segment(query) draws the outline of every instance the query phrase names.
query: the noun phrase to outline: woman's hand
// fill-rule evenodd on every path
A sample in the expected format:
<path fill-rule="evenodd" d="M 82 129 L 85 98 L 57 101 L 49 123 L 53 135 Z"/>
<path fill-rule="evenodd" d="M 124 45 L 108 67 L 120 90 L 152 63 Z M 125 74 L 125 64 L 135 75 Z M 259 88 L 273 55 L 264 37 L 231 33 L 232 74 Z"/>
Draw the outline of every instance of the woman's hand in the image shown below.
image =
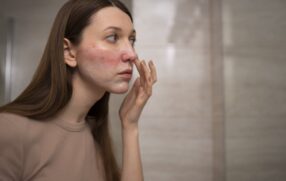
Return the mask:
<path fill-rule="evenodd" d="M 147 101 L 152 94 L 152 88 L 153 84 L 157 81 L 157 75 L 155 66 L 153 62 L 151 60 L 147 65 L 145 61 L 141 61 L 137 60 L 135 60 L 135 65 L 138 71 L 140 76 L 136 79 L 132 88 L 125 98 L 120 108 L 119 114 L 121 119 L 123 128 L 128 128 L 137 127 L 138 125 L 138 121 L 141 113 Z"/>

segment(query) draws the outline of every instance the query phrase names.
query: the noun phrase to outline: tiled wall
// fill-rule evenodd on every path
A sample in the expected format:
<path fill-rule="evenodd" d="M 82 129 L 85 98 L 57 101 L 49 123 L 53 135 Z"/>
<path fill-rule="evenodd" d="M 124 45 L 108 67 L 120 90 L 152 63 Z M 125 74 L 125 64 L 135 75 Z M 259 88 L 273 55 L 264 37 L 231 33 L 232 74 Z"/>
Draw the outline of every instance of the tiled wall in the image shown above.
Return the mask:
<path fill-rule="evenodd" d="M 168 1 L 135 0 L 133 4 L 136 26 L 138 33 L 138 40 L 137 49 L 141 58 L 154 59 L 158 67 L 159 80 L 152 99 L 144 113 L 141 122 L 141 142 L 146 180 L 206 180 L 223 181 L 273 180 L 281 181 L 286 179 L 286 145 L 284 140 L 286 127 L 286 87 L 285 80 L 286 74 L 285 49 L 286 43 L 285 2 L 277 0 L 273 1 L 259 0 L 251 1 L 243 0 L 239 1 L 231 0 L 215 1 L 194 0 Z"/>
<path fill-rule="evenodd" d="M 144 167 L 144 171 L 146 180 L 167 181 L 172 181 L 176 180 L 185 181 L 193 180 L 200 181 L 212 181 L 212 175 L 213 144 L 212 135 L 212 116 L 211 81 L 209 48 L 210 44 L 209 9 L 209 4 L 208 0 L 183 0 L 179 1 L 175 0 L 135 0 L 133 3 L 133 11 L 135 19 L 135 24 L 138 34 L 138 42 L 136 46 L 140 58 L 148 60 L 153 59 L 158 69 L 158 82 L 155 87 L 153 95 L 145 110 L 141 119 L 141 144 Z"/>
<path fill-rule="evenodd" d="M 223 17 L 224 43 L 225 87 L 226 111 L 226 172 L 228 181 L 282 181 L 286 180 L 286 143 L 284 139 L 286 135 L 286 38 L 285 34 L 286 30 L 286 1 L 276 0 L 238 0 L 223 0 Z"/>

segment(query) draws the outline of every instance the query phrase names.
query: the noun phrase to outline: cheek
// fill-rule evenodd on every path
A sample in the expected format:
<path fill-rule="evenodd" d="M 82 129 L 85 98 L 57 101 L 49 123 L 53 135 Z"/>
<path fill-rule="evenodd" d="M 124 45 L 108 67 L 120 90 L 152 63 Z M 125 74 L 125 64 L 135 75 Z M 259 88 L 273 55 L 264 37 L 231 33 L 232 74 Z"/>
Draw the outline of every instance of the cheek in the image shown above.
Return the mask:
<path fill-rule="evenodd" d="M 115 51 L 113 51 L 106 49 L 95 47 L 96 48 L 92 48 L 86 51 L 84 61 L 88 61 L 85 63 L 91 63 L 94 65 L 98 66 L 99 69 L 99 67 L 106 68 L 110 68 L 117 67 L 117 66 L 120 62 L 120 53 Z"/>

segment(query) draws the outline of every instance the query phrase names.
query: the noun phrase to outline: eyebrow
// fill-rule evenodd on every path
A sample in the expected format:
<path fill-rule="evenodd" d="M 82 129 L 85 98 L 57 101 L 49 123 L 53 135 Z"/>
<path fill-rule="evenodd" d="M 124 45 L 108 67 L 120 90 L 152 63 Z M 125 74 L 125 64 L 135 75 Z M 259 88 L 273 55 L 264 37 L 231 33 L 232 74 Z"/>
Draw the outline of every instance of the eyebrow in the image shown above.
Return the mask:
<path fill-rule="evenodd" d="M 120 28 L 115 26 L 112 26 L 105 28 L 104 31 L 111 29 L 118 31 L 124 31 Z M 132 29 L 130 34 L 136 34 L 136 30 L 134 28 L 133 31 Z"/>

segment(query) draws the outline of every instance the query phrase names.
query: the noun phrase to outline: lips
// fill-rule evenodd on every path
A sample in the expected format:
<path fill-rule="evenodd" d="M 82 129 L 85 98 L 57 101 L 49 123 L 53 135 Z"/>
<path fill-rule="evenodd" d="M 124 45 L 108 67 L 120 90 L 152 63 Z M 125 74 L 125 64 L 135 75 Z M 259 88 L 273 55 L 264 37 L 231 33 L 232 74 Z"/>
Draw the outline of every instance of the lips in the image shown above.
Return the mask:
<path fill-rule="evenodd" d="M 131 79 L 132 75 L 132 70 L 128 69 L 129 70 L 125 70 L 119 73 L 120 76 L 125 79 L 129 79 L 127 80 Z"/>
<path fill-rule="evenodd" d="M 125 70 L 119 73 L 120 74 L 132 74 L 132 70 L 128 70 L 130 69 L 126 70 Z"/>

